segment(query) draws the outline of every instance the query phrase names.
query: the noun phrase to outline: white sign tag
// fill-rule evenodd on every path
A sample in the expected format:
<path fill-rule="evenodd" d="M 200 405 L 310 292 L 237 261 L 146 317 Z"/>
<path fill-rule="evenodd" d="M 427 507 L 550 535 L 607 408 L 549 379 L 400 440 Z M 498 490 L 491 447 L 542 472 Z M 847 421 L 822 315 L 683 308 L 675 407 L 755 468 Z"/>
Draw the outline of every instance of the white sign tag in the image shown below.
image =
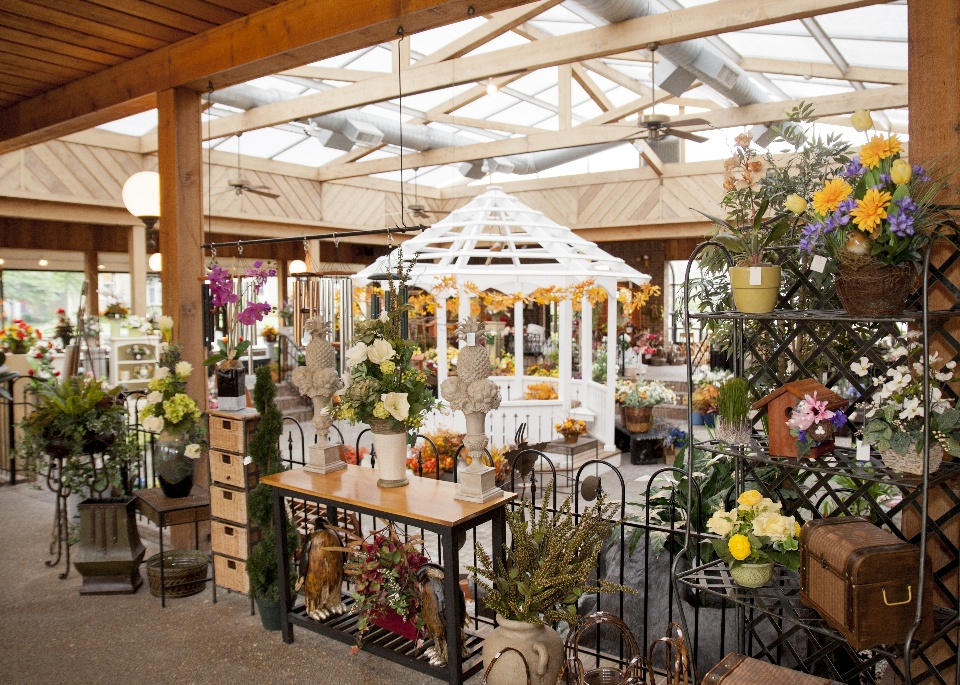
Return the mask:
<path fill-rule="evenodd" d="M 465 341 L 468 346 L 474 346 L 476 343 L 476 334 L 472 332 L 468 332 L 466 335 L 466 339 Z"/>
<path fill-rule="evenodd" d="M 870 445 L 865 443 L 861 440 L 857 440 L 857 445 L 856 460 L 858 461 L 865 462 L 870 460 Z"/>
<path fill-rule="evenodd" d="M 757 286 L 761 285 L 762 280 L 760 267 L 750 267 L 749 272 L 749 285 L 753 286 Z"/>
<path fill-rule="evenodd" d="M 819 273 L 823 273 L 825 269 L 827 262 L 826 256 L 818 255 L 814 255 L 811 265 L 811 270 Z"/>

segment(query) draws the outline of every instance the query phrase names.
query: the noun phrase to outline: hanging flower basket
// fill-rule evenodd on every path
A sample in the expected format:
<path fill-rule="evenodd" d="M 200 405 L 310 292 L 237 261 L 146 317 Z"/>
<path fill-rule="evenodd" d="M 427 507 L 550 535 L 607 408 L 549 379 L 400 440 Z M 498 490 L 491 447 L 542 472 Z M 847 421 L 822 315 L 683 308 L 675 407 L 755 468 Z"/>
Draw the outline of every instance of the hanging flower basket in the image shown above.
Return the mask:
<path fill-rule="evenodd" d="M 835 281 L 838 297 L 848 313 L 859 316 L 879 316 L 900 314 L 904 310 L 908 297 L 916 290 L 918 278 L 917 269 L 913 263 L 905 263 L 893 266 L 882 266 L 868 256 L 854 254 L 844 251 L 840 256 L 839 273 Z"/>

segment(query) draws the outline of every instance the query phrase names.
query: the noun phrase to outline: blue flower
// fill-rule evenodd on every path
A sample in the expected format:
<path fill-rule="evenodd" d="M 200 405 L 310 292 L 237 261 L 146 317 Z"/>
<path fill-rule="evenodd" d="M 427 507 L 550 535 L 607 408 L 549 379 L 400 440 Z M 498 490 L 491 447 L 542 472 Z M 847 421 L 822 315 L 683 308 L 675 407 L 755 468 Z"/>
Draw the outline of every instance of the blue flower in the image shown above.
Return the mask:
<path fill-rule="evenodd" d="M 902 213 L 915 213 L 918 209 L 918 207 L 911 197 L 907 196 L 895 201 L 895 203 L 900 209 Z"/>
<path fill-rule="evenodd" d="M 857 205 L 856 200 L 852 198 L 848 198 L 840 203 L 838 207 L 838 211 L 842 211 L 848 213 L 855 209 Z"/>
<path fill-rule="evenodd" d="M 838 429 L 842 428 L 846 424 L 848 419 L 844 412 L 840 411 L 835 411 L 831 419 L 831 423 Z"/>
<path fill-rule="evenodd" d="M 843 174 L 846 177 L 858 176 L 863 173 L 865 169 L 861 163 L 859 156 L 854 156 L 851 160 L 845 167 Z"/>
<path fill-rule="evenodd" d="M 882 173 L 881 172 L 880 177 L 881 184 L 888 184 L 892 182 L 890 174 L 886 173 Z"/>
<path fill-rule="evenodd" d="M 806 434 L 806 430 L 800 430 L 798 432 L 797 438 L 797 442 L 802 443 L 806 442 L 807 438 Z"/>
<path fill-rule="evenodd" d="M 891 231 L 896 235 L 900 237 L 910 236 L 914 235 L 913 216 L 905 212 L 900 212 L 889 217 L 890 227 Z"/>
<path fill-rule="evenodd" d="M 927 175 L 924 167 L 920 165 L 915 165 L 913 168 L 913 176 L 921 182 L 927 182 L 931 180 L 929 176 Z"/>

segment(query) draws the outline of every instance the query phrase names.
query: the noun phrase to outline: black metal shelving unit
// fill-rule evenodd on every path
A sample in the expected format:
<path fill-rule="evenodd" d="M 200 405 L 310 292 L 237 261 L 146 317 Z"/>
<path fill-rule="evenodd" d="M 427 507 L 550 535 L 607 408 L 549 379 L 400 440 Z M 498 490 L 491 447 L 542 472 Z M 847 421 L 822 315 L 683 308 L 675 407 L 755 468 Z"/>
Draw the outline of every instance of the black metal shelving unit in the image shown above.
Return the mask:
<path fill-rule="evenodd" d="M 924 574 L 933 574 L 936 635 L 926 642 L 912 641 L 908 657 L 904 645 L 888 645 L 858 652 L 811 609 L 800 604 L 798 574 L 778 566 L 770 585 L 753 591 L 735 585 L 723 561 L 702 562 L 688 517 L 684 550 L 689 565 L 675 565 L 675 580 L 693 590 L 717 597 L 737 610 L 737 651 L 846 683 L 879 684 L 883 672 L 892 670 L 901 683 L 960 683 L 957 650 L 960 621 L 960 535 L 960 462 L 944 462 L 935 473 L 930 473 L 926 444 L 924 473 L 917 477 L 887 468 L 874 450 L 867 461 L 857 461 L 854 450 L 838 447 L 832 455 L 815 459 L 789 459 L 769 456 L 765 437 L 755 431 L 751 444 L 736 448 L 716 440 L 693 442 L 692 417 L 688 426 L 692 448 L 734 459 L 736 493 L 753 486 L 784 501 L 784 512 L 805 520 L 822 516 L 864 515 L 920 549 L 922 558 L 932 551 L 934 562 L 922 565 L 916 627 L 919 623 Z M 937 228 L 938 242 L 926 252 L 921 291 L 910 298 L 905 312 L 895 316 L 868 317 L 851 315 L 841 309 L 831 280 L 812 272 L 795 248 L 776 251 L 783 274 L 779 307 L 771 314 L 754 315 L 731 311 L 690 313 L 690 267 L 707 248 L 724 249 L 710 240 L 698 246 L 688 262 L 685 281 L 684 327 L 689 333 L 691 322 L 728 321 L 735 375 L 746 377 L 758 396 L 787 382 L 813 376 L 828 386 L 847 381 L 860 402 L 874 391 L 849 370 L 849 363 L 865 356 L 881 368 L 892 364 L 881 359 L 876 345 L 888 336 L 902 334 L 906 328 L 922 332 L 923 354 L 928 355 L 932 339 L 949 352 L 940 360 L 960 359 L 960 344 L 948 325 L 960 316 L 960 235 L 956 224 L 949 220 Z M 688 489 L 693 487 L 693 459 L 687 459 Z M 928 309 L 931 292 L 937 295 L 939 310 Z M 688 379 L 693 368 L 687 348 Z M 929 382 L 925 380 L 925 395 L 929 403 Z M 938 506 L 931 510 L 931 493 Z"/>

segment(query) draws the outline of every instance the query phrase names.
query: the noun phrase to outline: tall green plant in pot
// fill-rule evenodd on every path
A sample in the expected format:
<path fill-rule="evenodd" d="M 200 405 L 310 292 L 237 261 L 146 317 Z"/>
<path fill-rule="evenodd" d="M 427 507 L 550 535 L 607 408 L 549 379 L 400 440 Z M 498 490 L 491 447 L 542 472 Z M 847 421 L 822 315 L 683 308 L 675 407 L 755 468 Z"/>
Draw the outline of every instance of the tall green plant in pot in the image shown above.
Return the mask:
<path fill-rule="evenodd" d="M 506 516 L 512 536 L 512 545 L 504 545 L 505 561 L 496 564 L 478 542 L 476 548 L 478 567 L 467 567 L 484 592 L 486 606 L 496 611 L 498 627 L 486 637 L 483 647 L 484 664 L 489 666 L 494 655 L 506 646 L 517 648 L 530 664 L 534 664 L 530 681 L 533 685 L 555 685 L 563 663 L 563 642 L 558 633 L 548 625 L 556 620 L 576 625 L 581 619 L 577 612 L 578 599 L 587 592 L 634 592 L 602 580 L 597 588 L 586 587 L 586 580 L 596 566 L 601 547 L 617 523 L 618 503 L 609 502 L 602 496 L 575 519 L 570 496 L 554 514 L 548 509 L 554 485 L 552 480 L 547 486 L 538 512 L 531 500 L 525 500 L 521 506 Z M 490 674 L 489 685 L 508 685 L 522 681 L 523 664 L 519 658 L 505 659 L 499 668 Z"/>
<path fill-rule="evenodd" d="M 718 394 L 716 426 L 716 434 L 718 439 L 732 445 L 745 445 L 749 443 L 751 438 L 751 427 L 749 419 L 749 414 L 751 407 L 749 383 L 743 378 L 730 378 L 719 387 Z"/>
<path fill-rule="evenodd" d="M 266 630 L 280 630 L 280 614 L 279 603 L 280 595 L 275 534 L 273 516 L 272 489 L 264 484 L 259 484 L 251 491 L 248 503 L 248 516 L 263 532 L 263 537 L 250 553 L 246 567 L 250 582 L 250 591 L 256 602 L 263 626 Z M 263 366 L 256 370 L 256 383 L 254 389 L 254 404 L 261 417 L 259 428 L 251 437 L 249 447 L 250 457 L 259 469 L 261 476 L 273 474 L 285 470 L 281 460 L 279 441 L 282 432 L 283 416 L 275 402 L 277 388 L 272 379 L 269 367 Z M 299 546 L 299 534 L 296 526 L 292 522 L 288 527 L 288 550 L 296 550 Z M 297 579 L 293 571 L 287 587 L 293 587 Z M 291 562 L 288 567 L 292 570 L 295 565 Z"/>

